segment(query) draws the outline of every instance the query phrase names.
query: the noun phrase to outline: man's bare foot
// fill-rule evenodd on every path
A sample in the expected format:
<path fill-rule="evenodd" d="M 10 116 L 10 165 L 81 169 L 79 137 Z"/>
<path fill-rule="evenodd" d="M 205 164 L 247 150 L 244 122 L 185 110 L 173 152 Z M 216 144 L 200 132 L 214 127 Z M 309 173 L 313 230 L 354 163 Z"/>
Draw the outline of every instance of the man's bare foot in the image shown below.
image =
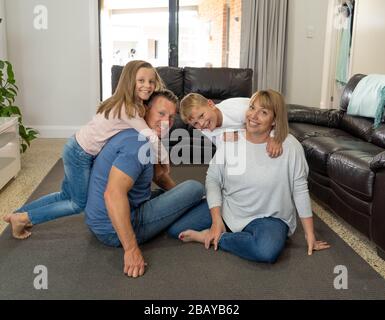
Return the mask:
<path fill-rule="evenodd" d="M 12 233 L 15 238 L 20 239 L 24 239 L 28 238 L 31 234 L 31 232 L 26 230 L 29 226 L 33 226 L 32 225 L 28 217 L 27 213 L 11 213 L 13 214 L 8 214 L 2 219 L 6 222 L 10 223 L 12 227 Z"/>
<path fill-rule="evenodd" d="M 205 238 L 207 234 L 209 231 L 209 229 L 206 229 L 201 231 L 189 230 L 184 231 L 179 234 L 179 239 L 183 241 L 184 242 L 194 242 L 205 243 Z"/>

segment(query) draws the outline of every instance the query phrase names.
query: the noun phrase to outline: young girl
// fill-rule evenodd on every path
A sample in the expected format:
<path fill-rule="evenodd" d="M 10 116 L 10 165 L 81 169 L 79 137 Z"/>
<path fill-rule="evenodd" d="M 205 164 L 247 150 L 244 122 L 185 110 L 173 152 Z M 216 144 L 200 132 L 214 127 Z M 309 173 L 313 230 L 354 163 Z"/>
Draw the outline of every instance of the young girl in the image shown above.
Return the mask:
<path fill-rule="evenodd" d="M 61 187 L 61 191 L 44 196 L 20 208 L 14 213 L 5 215 L 4 220 L 12 225 L 12 230 L 14 238 L 24 239 L 32 234 L 27 228 L 33 225 L 38 224 L 61 217 L 76 214 L 82 212 L 86 205 L 89 178 L 94 159 L 108 139 L 127 128 L 133 128 L 149 137 L 158 157 L 158 161 L 165 165 L 168 171 L 168 154 L 155 133 L 147 125 L 143 118 L 145 111 L 144 101 L 148 100 L 153 92 L 165 88 L 162 80 L 150 63 L 143 61 L 138 60 L 130 62 L 124 67 L 114 94 L 100 105 L 96 114 L 91 121 L 70 138 L 64 147 L 62 156 L 65 176 Z"/>

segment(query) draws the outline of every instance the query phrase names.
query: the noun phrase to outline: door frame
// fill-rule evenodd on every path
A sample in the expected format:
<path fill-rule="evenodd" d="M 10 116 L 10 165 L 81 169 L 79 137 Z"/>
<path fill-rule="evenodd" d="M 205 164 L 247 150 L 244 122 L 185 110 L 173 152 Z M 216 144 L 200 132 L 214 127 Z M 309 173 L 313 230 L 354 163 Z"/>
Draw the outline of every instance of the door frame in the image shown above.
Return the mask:
<path fill-rule="evenodd" d="M 328 6 L 325 39 L 324 53 L 322 79 L 321 94 L 320 108 L 339 108 L 339 104 L 338 102 L 340 98 L 337 94 L 335 77 L 337 56 L 337 50 L 338 30 L 335 26 L 335 8 L 343 2 L 342 0 L 328 0 Z M 353 25 L 351 39 L 351 47 L 349 63 L 349 78 L 351 77 L 352 65 L 354 50 L 354 44 L 356 24 L 357 9 L 359 0 L 355 0 L 355 7 L 353 19 Z"/>

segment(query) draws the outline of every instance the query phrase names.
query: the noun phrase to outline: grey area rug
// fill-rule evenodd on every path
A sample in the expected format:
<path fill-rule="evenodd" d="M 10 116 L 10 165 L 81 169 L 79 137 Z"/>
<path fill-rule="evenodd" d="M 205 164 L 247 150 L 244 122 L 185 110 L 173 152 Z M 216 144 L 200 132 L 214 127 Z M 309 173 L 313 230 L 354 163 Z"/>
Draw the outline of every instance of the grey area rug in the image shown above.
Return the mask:
<path fill-rule="evenodd" d="M 12 239 L 9 226 L 0 237 L 0 299 L 179 299 L 222 299 L 226 300 L 259 299 L 385 299 L 385 281 L 360 257 L 317 217 L 315 217 L 315 227 L 318 238 L 326 240 L 332 245 L 331 249 L 307 256 L 304 235 L 300 223 L 295 234 L 287 243 L 286 248 L 276 264 L 272 265 L 267 264 L 253 263 L 221 251 L 207 250 L 201 245 L 192 243 L 184 244 L 163 234 L 142 246 L 144 256 L 149 265 L 144 277 L 134 279 L 123 275 L 123 252 L 121 248 L 108 248 L 98 242 L 84 224 L 83 214 L 64 218 L 34 227 L 32 237 L 23 241 Z M 60 159 L 29 199 L 34 199 L 40 196 L 59 189 L 63 173 L 62 163 Z M 188 179 L 195 179 L 203 182 L 207 166 L 181 166 L 172 168 L 173 177 L 179 182 Z M 46 266 L 48 271 L 48 290 L 38 290 L 34 289 L 34 268 L 38 265 Z M 335 278 L 341 274 L 333 272 L 339 264 L 347 268 L 347 289 L 334 289 Z"/>

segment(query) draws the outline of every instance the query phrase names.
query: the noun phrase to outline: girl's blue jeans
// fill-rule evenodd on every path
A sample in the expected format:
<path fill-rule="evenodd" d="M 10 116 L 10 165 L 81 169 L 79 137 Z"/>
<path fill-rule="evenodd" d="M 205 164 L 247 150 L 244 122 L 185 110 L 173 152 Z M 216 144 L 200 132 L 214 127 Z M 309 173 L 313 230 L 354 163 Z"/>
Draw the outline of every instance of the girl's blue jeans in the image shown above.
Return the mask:
<path fill-rule="evenodd" d="M 92 165 L 93 165 L 94 157 L 83 150 L 77 142 L 74 136 L 69 139 L 64 147 L 62 156 L 64 167 L 64 178 L 60 192 L 53 193 L 49 194 L 27 204 L 16 210 L 16 212 L 27 212 L 29 219 L 33 225 L 42 223 L 54 219 L 79 213 L 83 211 L 86 205 L 88 186 Z"/>

